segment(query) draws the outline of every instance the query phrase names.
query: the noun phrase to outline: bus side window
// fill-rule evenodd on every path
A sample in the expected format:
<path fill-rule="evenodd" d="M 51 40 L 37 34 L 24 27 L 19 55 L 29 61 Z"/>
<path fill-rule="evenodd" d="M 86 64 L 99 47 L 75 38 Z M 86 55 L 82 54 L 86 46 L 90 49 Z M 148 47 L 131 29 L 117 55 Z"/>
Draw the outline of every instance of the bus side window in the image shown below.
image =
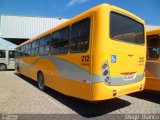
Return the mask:
<path fill-rule="evenodd" d="M 68 47 L 69 35 L 70 29 L 71 28 L 67 27 L 65 28 L 60 31 L 60 35 L 59 48 L 59 52 L 60 54 L 64 54 L 68 52 Z"/>
<path fill-rule="evenodd" d="M 50 47 L 49 49 L 50 45 L 49 47 L 50 43 L 50 42 L 52 38 L 52 34 L 50 34 L 46 36 L 45 39 L 45 46 L 44 50 L 45 48 L 44 53 L 45 55 L 49 54 Z"/>
<path fill-rule="evenodd" d="M 13 50 L 11 51 L 9 51 L 9 58 L 15 58 L 15 51 Z"/>
<path fill-rule="evenodd" d="M 151 36 L 147 36 L 148 41 L 147 44 L 148 42 L 147 51 L 148 49 L 147 55 L 148 59 L 159 59 L 160 55 L 160 40 L 158 35 L 149 35 Z"/>
<path fill-rule="evenodd" d="M 26 56 L 28 56 L 28 44 L 26 44 L 25 55 Z"/>
<path fill-rule="evenodd" d="M 19 57 L 22 57 L 22 50 L 21 52 L 22 48 L 23 47 L 19 47 L 19 51 L 18 49 L 19 53 Z"/>
<path fill-rule="evenodd" d="M 44 37 L 40 39 L 39 44 L 39 55 L 44 55 L 44 48 L 45 42 L 45 38 Z"/>
<path fill-rule="evenodd" d="M 22 46 L 21 49 L 21 53 L 22 55 L 20 56 L 24 57 L 25 56 L 24 51 L 25 53 L 25 46 Z"/>
<path fill-rule="evenodd" d="M 39 53 L 39 42 L 41 41 L 37 40 L 35 42 L 35 49 L 34 47 L 35 52 L 34 54 L 36 57 Z"/>
<path fill-rule="evenodd" d="M 21 46 L 21 57 L 23 57 L 23 48 L 25 47 Z"/>
<path fill-rule="evenodd" d="M 27 51 L 28 55 L 29 57 L 31 54 L 31 45 L 33 44 L 29 43 L 28 44 L 28 53 Z"/>
<path fill-rule="evenodd" d="M 18 58 L 20 58 L 20 48 L 17 48 L 16 52 L 15 56 L 16 55 L 15 57 Z"/>
<path fill-rule="evenodd" d="M 28 51 L 28 44 L 25 45 L 24 56 L 28 56 L 27 49 Z"/>
<path fill-rule="evenodd" d="M 35 51 L 36 41 L 34 41 L 32 42 L 31 51 L 31 56 L 34 56 L 35 55 Z"/>
<path fill-rule="evenodd" d="M 81 33 L 79 45 L 79 50 L 80 52 L 85 51 L 87 51 L 89 46 L 89 42 L 90 32 L 90 19 L 88 18 L 85 20 L 84 21 L 81 25 Z"/>
<path fill-rule="evenodd" d="M 0 58 L 6 58 L 6 51 L 4 50 L 0 50 Z"/>
<path fill-rule="evenodd" d="M 26 45 L 22 46 L 24 47 L 23 50 L 23 56 L 26 56 Z"/>
<path fill-rule="evenodd" d="M 73 52 L 83 52 L 87 51 L 89 47 L 89 43 L 90 29 L 90 18 L 87 18 L 79 22 L 73 24 L 71 28 L 71 32 L 70 43 L 70 51 Z"/>
<path fill-rule="evenodd" d="M 59 52 L 59 43 L 60 35 L 60 31 L 57 31 L 52 34 L 51 47 L 51 54 L 58 54 Z"/>

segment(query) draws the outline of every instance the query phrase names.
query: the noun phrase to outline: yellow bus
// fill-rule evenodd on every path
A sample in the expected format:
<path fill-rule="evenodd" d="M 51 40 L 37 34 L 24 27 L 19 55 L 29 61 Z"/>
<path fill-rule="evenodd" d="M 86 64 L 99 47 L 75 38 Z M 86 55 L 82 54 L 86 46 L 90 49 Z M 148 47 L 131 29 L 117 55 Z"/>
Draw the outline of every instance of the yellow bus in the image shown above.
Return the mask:
<path fill-rule="evenodd" d="M 154 30 L 149 30 L 146 32 L 147 38 L 147 55 L 146 72 L 146 80 L 145 89 L 151 90 L 155 90 L 160 91 L 160 29 L 152 29 Z"/>
<path fill-rule="evenodd" d="M 144 27 L 144 21 L 131 13 L 117 7 L 107 4 L 101 4 L 69 20 L 62 24 L 35 37 L 23 43 L 16 48 L 18 54 L 16 61 L 16 69 L 19 73 L 24 75 L 32 79 L 37 81 L 38 85 L 41 90 L 44 90 L 44 86 L 49 87 L 66 95 L 90 101 L 97 101 L 102 100 L 109 99 L 134 92 L 140 91 L 144 89 L 145 79 L 144 74 L 144 70 L 146 59 L 146 47 Z"/>

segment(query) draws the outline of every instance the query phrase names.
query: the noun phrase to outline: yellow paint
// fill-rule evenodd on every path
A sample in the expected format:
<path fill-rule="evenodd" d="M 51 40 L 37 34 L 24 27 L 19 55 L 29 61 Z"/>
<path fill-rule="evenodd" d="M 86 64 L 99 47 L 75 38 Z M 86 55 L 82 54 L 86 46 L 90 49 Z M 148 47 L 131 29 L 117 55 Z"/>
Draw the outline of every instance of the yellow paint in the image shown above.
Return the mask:
<path fill-rule="evenodd" d="M 53 55 L 48 55 L 63 59 L 78 66 L 83 69 L 89 73 L 94 74 L 98 76 L 102 75 L 101 70 L 102 64 L 107 61 L 109 65 L 109 69 L 112 71 L 110 76 L 121 76 L 120 72 L 135 72 L 138 74 L 143 74 L 144 68 L 144 64 L 146 60 L 146 45 L 125 44 L 122 42 L 116 41 L 111 39 L 109 35 L 109 27 L 110 11 L 114 11 L 132 18 L 136 20 L 144 25 L 144 21 L 139 18 L 131 13 L 127 12 L 127 11 L 117 7 L 106 4 L 102 4 L 87 11 L 54 28 L 23 43 L 17 47 L 17 48 L 22 46 L 44 36 L 51 33 L 64 27 L 69 26 L 78 21 L 88 17 L 91 19 L 91 25 L 89 49 L 87 52 L 81 53 L 76 53 L 78 54 L 68 52 L 67 54 Z M 20 73 L 25 75 L 37 81 L 37 72 L 42 71 L 44 75 L 45 81 L 45 85 L 62 93 L 71 96 L 91 101 L 93 101 L 109 99 L 134 92 L 139 91 L 140 87 L 137 85 L 142 85 L 142 90 L 145 82 L 145 77 L 142 81 L 135 83 L 126 85 L 116 86 L 110 86 L 103 83 L 105 82 L 91 83 L 85 83 L 81 81 L 73 80 L 65 78 L 59 75 L 59 72 L 56 67 L 51 61 L 46 59 L 42 59 L 35 64 L 32 69 L 28 69 L 20 66 Z M 91 60 L 90 62 L 90 66 L 81 66 L 81 55 L 90 55 Z M 27 57 L 21 58 L 21 62 L 23 62 L 26 64 L 31 65 L 39 56 L 34 57 Z M 117 63 L 111 64 L 110 56 L 116 54 L 117 56 Z M 138 63 L 139 57 L 144 57 L 144 63 L 140 64 Z M 113 90 L 119 90 L 116 96 L 113 96 Z M 127 50 L 130 50 L 129 54 Z M 133 56 L 127 56 L 131 54 Z"/>
<path fill-rule="evenodd" d="M 151 73 L 147 68 L 146 70 L 146 80 L 145 89 L 149 90 L 153 90 L 160 91 L 160 78 L 156 78 L 154 75 L 154 73 Z M 160 29 L 154 29 L 146 31 L 146 35 L 148 36 L 153 35 L 160 35 Z M 147 60 L 147 62 L 153 62 L 154 64 L 154 62 L 158 64 L 160 64 L 160 58 L 157 59 Z M 153 39 L 149 39 L 147 40 L 151 40 Z M 157 72 L 159 71 L 156 71 L 156 68 L 155 71 L 156 72 Z M 159 72 L 160 73 L 160 70 Z"/>
<path fill-rule="evenodd" d="M 107 98 L 108 99 L 109 99 L 123 95 L 139 91 L 143 90 L 144 89 L 145 77 L 142 81 L 132 84 L 120 86 L 107 86 L 106 84 L 102 83 L 94 83 L 92 86 L 93 100 L 96 101 L 103 100 Z M 113 90 L 118 90 L 117 95 L 113 97 Z M 142 89 L 140 90 L 140 85 L 142 85 Z"/>
<path fill-rule="evenodd" d="M 160 80 L 158 80 L 153 77 L 152 78 L 146 77 L 145 89 L 151 90 L 160 91 Z"/>

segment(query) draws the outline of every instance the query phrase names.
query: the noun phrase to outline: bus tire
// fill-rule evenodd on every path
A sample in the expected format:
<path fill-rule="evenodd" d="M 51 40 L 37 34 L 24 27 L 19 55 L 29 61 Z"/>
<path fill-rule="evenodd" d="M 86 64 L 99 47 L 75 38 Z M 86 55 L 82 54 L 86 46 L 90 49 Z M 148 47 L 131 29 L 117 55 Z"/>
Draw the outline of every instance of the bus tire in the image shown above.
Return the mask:
<path fill-rule="evenodd" d="M 7 70 L 7 66 L 4 64 L 0 64 L 0 71 L 6 71 Z"/>
<path fill-rule="evenodd" d="M 38 72 L 37 80 L 38 82 L 38 88 L 42 91 L 44 91 L 45 86 L 44 81 L 44 76 L 42 72 Z"/>

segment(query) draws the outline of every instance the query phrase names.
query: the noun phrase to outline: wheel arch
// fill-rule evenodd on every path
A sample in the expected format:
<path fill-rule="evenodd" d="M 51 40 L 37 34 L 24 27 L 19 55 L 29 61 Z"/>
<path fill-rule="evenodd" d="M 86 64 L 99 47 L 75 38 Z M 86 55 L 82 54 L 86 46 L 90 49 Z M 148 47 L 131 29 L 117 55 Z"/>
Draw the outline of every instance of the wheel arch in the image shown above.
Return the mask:
<path fill-rule="evenodd" d="M 37 73 L 37 82 L 38 80 L 38 76 L 41 72 L 44 77 L 44 72 L 43 74 L 42 70 L 38 70 Z"/>
<path fill-rule="evenodd" d="M 7 71 L 7 65 L 4 63 L 0 63 L 0 65 L 5 65 Z"/>

